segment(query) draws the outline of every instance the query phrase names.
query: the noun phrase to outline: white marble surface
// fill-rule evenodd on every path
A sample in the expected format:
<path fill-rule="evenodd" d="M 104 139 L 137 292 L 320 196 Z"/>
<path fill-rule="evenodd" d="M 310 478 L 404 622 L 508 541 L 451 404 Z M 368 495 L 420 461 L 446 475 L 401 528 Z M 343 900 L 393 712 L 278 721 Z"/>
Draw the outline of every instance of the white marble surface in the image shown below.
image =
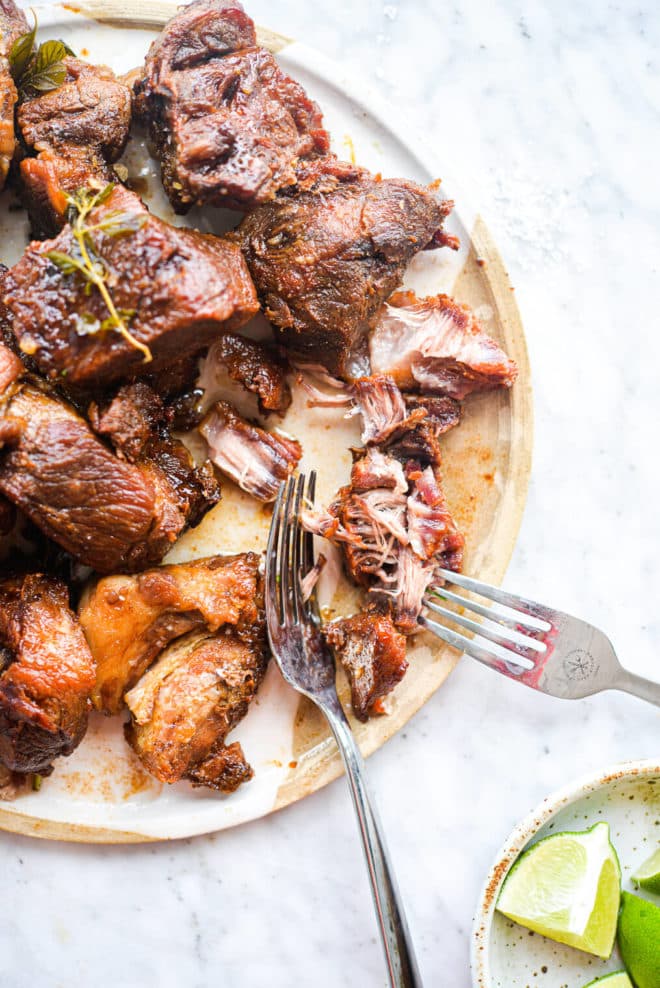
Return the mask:
<path fill-rule="evenodd" d="M 633 668 L 660 676 L 658 454 L 660 335 L 657 319 L 660 200 L 659 79 L 660 21 L 650 0 L 629 4 L 558 0 L 464 0 L 460 3 L 347 1 L 318 5 L 288 0 L 253 0 L 249 9 L 258 21 L 305 41 L 360 69 L 431 138 L 487 217 L 509 266 L 527 330 L 536 392 L 536 445 L 529 504 L 506 585 L 578 613 L 609 631 L 623 659 Z M 368 889 L 346 787 L 342 780 L 283 813 L 220 835 L 159 846 L 112 848 L 60 845 L 3 835 L 0 844 L 3 897 L 0 961 L 0 988 L 53 988 L 78 984 L 112 988 L 208 988 L 381 986 L 385 984 Z M 549 791 L 579 774 L 628 757 L 658 756 L 658 712 L 626 696 L 610 695 L 568 705 L 534 694 L 464 659 L 445 686 L 399 736 L 369 760 L 371 774 L 404 893 L 426 985 L 467 988 L 469 931 L 480 885 L 496 850 L 513 824 Z"/>

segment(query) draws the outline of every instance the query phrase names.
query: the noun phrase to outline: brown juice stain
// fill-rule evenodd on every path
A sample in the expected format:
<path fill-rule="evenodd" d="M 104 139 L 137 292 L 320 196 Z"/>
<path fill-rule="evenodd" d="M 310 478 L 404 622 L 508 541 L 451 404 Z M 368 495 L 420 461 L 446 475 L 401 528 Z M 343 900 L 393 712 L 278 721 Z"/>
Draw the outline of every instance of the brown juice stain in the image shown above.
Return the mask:
<path fill-rule="evenodd" d="M 63 773 L 60 777 L 69 795 L 80 798 L 95 799 L 114 803 L 127 800 L 139 793 L 151 790 L 157 795 L 162 789 L 162 784 L 148 774 L 135 757 L 128 751 L 124 759 L 118 758 L 113 754 L 103 759 L 99 758 L 93 771 L 87 770 L 74 770 Z"/>

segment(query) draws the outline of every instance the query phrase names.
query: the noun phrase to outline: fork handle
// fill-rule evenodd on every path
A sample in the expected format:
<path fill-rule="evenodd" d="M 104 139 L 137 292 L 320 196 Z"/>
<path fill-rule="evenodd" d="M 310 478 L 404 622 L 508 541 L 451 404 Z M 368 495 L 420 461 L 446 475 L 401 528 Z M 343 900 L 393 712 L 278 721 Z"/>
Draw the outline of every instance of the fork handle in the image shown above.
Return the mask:
<path fill-rule="evenodd" d="M 402 904 L 378 817 L 371 800 L 367 785 L 365 764 L 341 705 L 333 696 L 331 701 L 322 705 L 338 745 L 345 767 L 352 798 L 358 819 L 387 966 L 391 988 L 422 988 L 422 982 L 417 966 L 413 948 Z"/>
<path fill-rule="evenodd" d="M 629 693 L 660 707 L 660 683 L 652 681 L 629 671 L 623 668 L 614 685 L 616 689 Z"/>

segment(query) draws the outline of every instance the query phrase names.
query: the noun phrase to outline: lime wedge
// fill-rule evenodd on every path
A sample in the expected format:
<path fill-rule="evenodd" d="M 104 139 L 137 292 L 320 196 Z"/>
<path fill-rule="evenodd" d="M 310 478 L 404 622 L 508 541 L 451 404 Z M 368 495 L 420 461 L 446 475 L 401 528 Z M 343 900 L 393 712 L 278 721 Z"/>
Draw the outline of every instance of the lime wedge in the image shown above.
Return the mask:
<path fill-rule="evenodd" d="M 620 953 L 625 966 L 637 988 L 658 988 L 660 984 L 660 907 L 629 892 L 623 892 L 621 898 L 621 908 L 617 936 Z"/>
<path fill-rule="evenodd" d="M 522 854 L 507 877 L 497 903 L 497 909 L 515 922 L 552 939 L 605 959 L 610 956 L 614 941 L 620 897 L 620 867 L 616 853 L 610 842 L 608 823 L 602 822 L 583 832 L 561 832 L 543 839 Z"/>
<path fill-rule="evenodd" d="M 647 890 L 656 894 L 660 894 L 660 846 L 638 869 L 632 877 L 633 883 L 638 887 Z"/>
<path fill-rule="evenodd" d="M 633 984 L 625 971 L 621 971 L 612 973 L 596 979 L 588 983 L 584 988 L 592 988 L 592 986 L 597 986 L 602 985 L 606 988 L 634 988 Z"/>

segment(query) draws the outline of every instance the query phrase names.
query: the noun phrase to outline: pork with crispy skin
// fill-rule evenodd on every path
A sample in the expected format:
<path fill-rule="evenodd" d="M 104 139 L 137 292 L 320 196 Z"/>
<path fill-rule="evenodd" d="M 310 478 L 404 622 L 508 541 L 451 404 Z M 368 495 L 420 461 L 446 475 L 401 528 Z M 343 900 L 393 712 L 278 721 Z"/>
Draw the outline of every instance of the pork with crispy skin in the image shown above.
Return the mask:
<path fill-rule="evenodd" d="M 107 714 L 117 713 L 121 708 L 124 694 L 134 686 L 156 658 L 170 642 L 195 630 L 212 634 L 224 627 L 231 627 L 239 637 L 246 635 L 248 640 L 259 619 L 259 557 L 251 552 L 234 556 L 215 556 L 182 564 L 161 566 L 133 576 L 112 576 L 103 578 L 86 589 L 79 607 L 79 618 L 97 665 L 97 679 L 93 697 L 95 707 Z"/>

